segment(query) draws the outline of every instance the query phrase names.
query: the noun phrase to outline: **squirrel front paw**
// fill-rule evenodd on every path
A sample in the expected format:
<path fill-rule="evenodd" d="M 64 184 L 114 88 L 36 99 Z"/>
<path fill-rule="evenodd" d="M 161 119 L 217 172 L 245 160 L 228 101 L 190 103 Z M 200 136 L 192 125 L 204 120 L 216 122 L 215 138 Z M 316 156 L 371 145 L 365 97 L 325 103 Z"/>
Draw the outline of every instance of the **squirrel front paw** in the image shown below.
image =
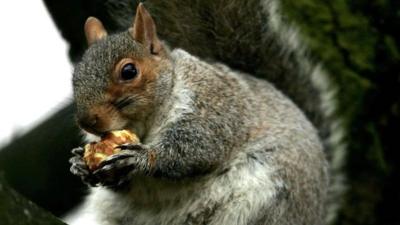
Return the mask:
<path fill-rule="evenodd" d="M 113 188 L 121 187 L 122 186 L 130 181 L 133 175 L 138 174 L 150 174 L 154 166 L 155 158 L 154 151 L 150 150 L 147 146 L 139 144 L 126 144 L 118 147 L 121 151 L 110 156 L 100 163 L 99 168 L 93 171 L 90 170 L 83 158 L 84 149 L 80 147 L 72 150 L 73 156 L 70 160 L 71 166 L 70 171 L 81 178 L 83 182 L 91 186 L 103 186 Z"/>
<path fill-rule="evenodd" d="M 70 168 L 71 173 L 81 178 L 83 182 L 91 186 L 95 186 L 98 182 L 98 180 L 94 177 L 92 173 L 89 169 L 86 163 L 83 158 L 84 150 L 82 147 L 77 147 L 79 148 L 75 148 L 71 151 L 74 156 L 68 161 L 72 164 Z"/>
<path fill-rule="evenodd" d="M 126 145 L 122 145 L 118 147 L 122 150 L 115 154 L 110 156 L 99 164 L 99 169 L 93 171 L 94 178 L 98 181 L 101 186 L 112 187 L 120 187 L 127 183 L 131 180 L 132 176 L 136 174 L 148 174 L 151 170 L 151 166 L 149 162 L 154 161 L 151 152 L 148 147 L 140 144 L 130 144 Z"/>

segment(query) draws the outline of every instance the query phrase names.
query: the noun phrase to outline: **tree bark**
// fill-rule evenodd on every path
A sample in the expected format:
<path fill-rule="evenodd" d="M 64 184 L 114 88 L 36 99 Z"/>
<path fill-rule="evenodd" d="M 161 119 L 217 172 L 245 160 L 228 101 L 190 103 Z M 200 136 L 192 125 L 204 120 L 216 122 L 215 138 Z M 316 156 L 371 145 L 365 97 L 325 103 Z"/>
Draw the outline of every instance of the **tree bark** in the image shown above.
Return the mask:
<path fill-rule="evenodd" d="M 0 174 L 0 220 L 2 225 L 61 225 L 66 225 L 54 216 L 39 207 L 16 192 L 11 188 L 8 185 Z"/>

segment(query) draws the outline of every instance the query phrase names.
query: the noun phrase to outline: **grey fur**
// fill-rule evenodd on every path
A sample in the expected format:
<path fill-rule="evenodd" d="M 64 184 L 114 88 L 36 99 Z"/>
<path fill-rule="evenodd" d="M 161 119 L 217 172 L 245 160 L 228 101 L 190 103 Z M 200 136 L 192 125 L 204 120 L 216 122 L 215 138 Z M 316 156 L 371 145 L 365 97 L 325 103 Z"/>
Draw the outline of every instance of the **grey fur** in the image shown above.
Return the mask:
<path fill-rule="evenodd" d="M 328 177 L 327 166 L 316 131 L 294 104 L 268 83 L 231 70 L 220 64 L 213 65 L 203 62 L 181 50 L 174 50 L 172 54 L 172 72 L 162 76 L 168 76 L 173 84 L 161 105 L 153 109 L 155 114 L 151 118 L 149 129 L 144 132 L 143 145 L 144 151 L 154 150 L 157 157 L 154 172 L 149 175 L 146 160 L 146 154 L 139 155 L 133 152 L 130 158 L 112 164 L 106 170 L 118 171 L 121 164 L 134 167 L 130 175 L 132 180 L 127 193 L 96 189 L 88 203 L 90 208 L 95 208 L 101 221 L 105 224 L 297 224 L 322 224 L 325 207 Z M 78 90 L 85 86 L 75 86 L 76 97 L 81 98 L 80 93 L 88 93 Z M 79 80 L 92 79 L 90 75 L 80 74 Z M 106 176 L 99 177 L 108 181 Z"/>
<path fill-rule="evenodd" d="M 343 138 L 346 134 L 341 119 L 337 114 L 337 108 L 336 85 L 323 70 L 320 66 L 311 61 L 307 53 L 307 48 L 301 39 L 296 28 L 282 15 L 279 0 L 172 0 L 165 1 L 154 0 L 145 0 L 146 6 L 157 22 L 159 33 L 162 39 L 168 42 L 172 47 L 184 49 L 190 53 L 207 60 L 221 62 L 230 67 L 267 80 L 273 84 L 286 95 L 302 110 L 317 129 L 324 146 L 325 153 L 330 164 L 330 209 L 326 219 L 330 223 L 334 221 L 345 186 L 345 178 L 342 171 L 344 165 L 346 144 Z M 114 19 L 121 28 L 126 28 L 131 23 L 134 12 L 134 7 L 124 7 L 128 4 L 132 4 L 131 0 L 111 0 L 107 2 L 110 13 L 119 13 Z"/>

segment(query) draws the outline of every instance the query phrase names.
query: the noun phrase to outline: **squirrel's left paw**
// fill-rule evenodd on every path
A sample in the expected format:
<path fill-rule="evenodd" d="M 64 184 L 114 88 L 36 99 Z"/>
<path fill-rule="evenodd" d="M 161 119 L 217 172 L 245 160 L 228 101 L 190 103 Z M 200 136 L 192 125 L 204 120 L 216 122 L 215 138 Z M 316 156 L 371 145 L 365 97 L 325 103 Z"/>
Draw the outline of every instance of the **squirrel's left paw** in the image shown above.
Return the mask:
<path fill-rule="evenodd" d="M 108 157 L 108 158 L 101 162 L 98 169 L 93 172 L 94 177 L 99 181 L 100 185 L 108 187 L 119 187 L 129 182 L 134 174 L 146 174 L 150 171 L 149 158 L 149 152 L 151 152 L 146 146 L 142 145 L 123 145 L 118 147 L 122 150 L 115 154 Z"/>
<path fill-rule="evenodd" d="M 91 186 L 96 186 L 97 181 L 89 169 L 83 158 L 84 149 L 80 147 L 73 149 L 72 152 L 75 155 L 68 161 L 72 164 L 70 168 L 71 173 L 81 178 L 83 182 Z"/>

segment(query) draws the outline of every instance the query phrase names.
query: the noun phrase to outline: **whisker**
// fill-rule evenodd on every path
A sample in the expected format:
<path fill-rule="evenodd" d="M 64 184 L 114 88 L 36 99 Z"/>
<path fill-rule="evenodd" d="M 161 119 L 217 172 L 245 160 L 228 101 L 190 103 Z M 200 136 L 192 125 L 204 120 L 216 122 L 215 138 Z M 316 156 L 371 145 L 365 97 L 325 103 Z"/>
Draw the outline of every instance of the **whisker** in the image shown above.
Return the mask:
<path fill-rule="evenodd" d="M 128 96 L 116 101 L 117 102 L 113 102 L 113 104 L 116 108 L 121 109 L 133 103 L 133 100 L 131 96 Z"/>

